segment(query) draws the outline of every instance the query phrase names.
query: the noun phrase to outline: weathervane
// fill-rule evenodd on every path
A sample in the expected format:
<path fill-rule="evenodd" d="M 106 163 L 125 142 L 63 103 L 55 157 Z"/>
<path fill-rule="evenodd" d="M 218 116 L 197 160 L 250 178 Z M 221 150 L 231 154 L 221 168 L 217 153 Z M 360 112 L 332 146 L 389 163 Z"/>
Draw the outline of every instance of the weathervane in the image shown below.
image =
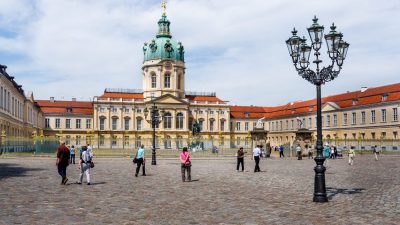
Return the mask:
<path fill-rule="evenodd" d="M 167 1 L 165 0 L 163 0 L 162 4 L 161 5 L 161 6 L 163 10 L 163 15 L 166 15 L 167 3 Z"/>

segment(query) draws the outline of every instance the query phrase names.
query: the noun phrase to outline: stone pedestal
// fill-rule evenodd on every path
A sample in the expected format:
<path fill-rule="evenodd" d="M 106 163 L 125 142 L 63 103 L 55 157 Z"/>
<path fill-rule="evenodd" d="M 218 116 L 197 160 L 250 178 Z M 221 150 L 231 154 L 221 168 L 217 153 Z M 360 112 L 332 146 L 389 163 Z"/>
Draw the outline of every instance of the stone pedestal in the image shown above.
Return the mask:
<path fill-rule="evenodd" d="M 270 157 L 271 152 L 267 145 L 267 137 L 268 131 L 267 131 L 262 128 L 254 128 L 253 131 L 250 131 L 251 136 L 252 140 L 252 147 L 253 149 L 255 145 L 263 145 L 263 147 L 266 153 L 266 157 Z"/>
<path fill-rule="evenodd" d="M 296 136 L 295 139 L 294 148 L 296 148 L 299 143 L 302 150 L 301 155 L 302 153 L 302 155 L 306 153 L 305 151 L 307 150 L 306 146 L 309 146 L 313 144 L 312 141 L 312 134 L 313 132 L 307 129 L 303 128 L 300 129 L 299 129 L 295 132 Z"/>

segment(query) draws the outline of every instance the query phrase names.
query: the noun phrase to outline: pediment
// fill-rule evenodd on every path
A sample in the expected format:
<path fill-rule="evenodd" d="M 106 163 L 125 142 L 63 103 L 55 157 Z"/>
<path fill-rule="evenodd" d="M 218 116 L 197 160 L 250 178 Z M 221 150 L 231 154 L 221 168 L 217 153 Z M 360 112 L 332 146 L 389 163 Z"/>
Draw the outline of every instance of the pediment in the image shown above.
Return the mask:
<path fill-rule="evenodd" d="M 326 103 L 322 106 L 322 107 L 321 111 L 323 112 L 332 111 L 340 109 L 340 105 L 339 107 L 336 103 L 332 102 L 328 102 Z"/>
<path fill-rule="evenodd" d="M 157 104 L 183 104 L 187 105 L 189 103 L 185 101 L 174 96 L 170 94 L 166 94 L 166 95 L 161 96 L 151 101 L 148 102 L 151 103 L 155 102 Z"/>

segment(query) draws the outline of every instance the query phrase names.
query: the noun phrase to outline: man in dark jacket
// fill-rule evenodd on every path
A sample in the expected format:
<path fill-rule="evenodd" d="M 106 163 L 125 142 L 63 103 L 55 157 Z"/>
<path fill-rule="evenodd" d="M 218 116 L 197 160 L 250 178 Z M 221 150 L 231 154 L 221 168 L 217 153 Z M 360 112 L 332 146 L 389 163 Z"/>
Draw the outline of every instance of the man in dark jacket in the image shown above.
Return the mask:
<path fill-rule="evenodd" d="M 70 152 L 70 150 L 66 147 L 64 142 L 62 141 L 57 151 L 57 157 L 56 164 L 58 168 L 58 172 L 59 174 L 62 178 L 61 184 L 65 184 L 64 185 L 67 183 L 68 179 L 66 176 L 66 169 L 69 164 Z"/>

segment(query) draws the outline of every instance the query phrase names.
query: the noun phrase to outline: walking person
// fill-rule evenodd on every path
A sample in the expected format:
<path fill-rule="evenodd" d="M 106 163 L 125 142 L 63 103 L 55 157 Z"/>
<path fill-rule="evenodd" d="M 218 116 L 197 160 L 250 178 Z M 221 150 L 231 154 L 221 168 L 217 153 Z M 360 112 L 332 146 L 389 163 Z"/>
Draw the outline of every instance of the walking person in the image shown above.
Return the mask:
<path fill-rule="evenodd" d="M 348 152 L 349 161 L 349 165 L 350 165 L 352 166 L 354 162 L 355 155 L 354 146 L 351 146 L 350 150 Z"/>
<path fill-rule="evenodd" d="M 142 171 L 142 176 L 146 176 L 145 169 L 145 160 L 144 151 L 144 147 L 143 143 L 139 149 L 138 149 L 136 154 L 137 164 L 135 176 L 138 177 L 139 172 L 140 170 L 140 168 L 143 164 Z"/>
<path fill-rule="evenodd" d="M 239 166 L 241 165 L 242 170 L 241 170 L 243 173 L 244 169 L 244 154 L 248 152 L 244 152 L 243 147 L 240 147 L 238 151 L 237 152 L 237 171 L 239 171 Z"/>
<path fill-rule="evenodd" d="M 256 148 L 253 149 L 253 158 L 255 161 L 255 165 L 254 172 L 259 172 L 261 171 L 259 166 L 261 151 L 259 147 L 259 145 L 257 145 Z"/>
<path fill-rule="evenodd" d="M 87 185 L 90 185 L 91 179 L 91 172 L 92 156 L 90 152 L 88 150 L 86 146 L 84 146 L 81 156 L 81 158 L 79 162 L 79 166 L 80 172 L 78 184 L 82 184 L 83 178 L 83 174 L 86 173 Z"/>
<path fill-rule="evenodd" d="M 307 149 L 308 151 L 308 159 L 311 159 L 309 158 L 313 159 L 313 150 L 311 145 L 309 145 Z"/>
<path fill-rule="evenodd" d="M 298 146 L 296 148 L 296 152 L 298 159 L 298 160 L 302 160 L 302 150 L 300 144 L 298 144 Z"/>
<path fill-rule="evenodd" d="M 71 163 L 75 164 L 75 149 L 73 144 L 72 147 L 70 149 L 70 164 L 73 164 Z"/>
<path fill-rule="evenodd" d="M 379 150 L 378 149 L 376 144 L 374 147 L 373 145 L 373 151 L 375 158 L 376 161 L 378 161 Z"/>
<path fill-rule="evenodd" d="M 70 150 L 65 146 L 65 142 L 63 141 L 62 141 L 57 151 L 57 156 L 56 165 L 58 169 L 58 172 L 59 174 L 62 178 L 61 184 L 65 184 L 64 185 L 67 183 L 68 179 L 66 175 L 66 170 L 70 160 Z"/>
<path fill-rule="evenodd" d="M 278 147 L 280 155 L 280 158 L 284 158 L 284 146 L 282 145 Z"/>
<path fill-rule="evenodd" d="M 190 155 L 188 151 L 187 147 L 184 147 L 181 153 L 180 154 L 181 168 L 182 182 L 188 181 L 189 183 L 191 180 L 191 166 Z M 185 174 L 187 171 L 187 180 Z"/>

